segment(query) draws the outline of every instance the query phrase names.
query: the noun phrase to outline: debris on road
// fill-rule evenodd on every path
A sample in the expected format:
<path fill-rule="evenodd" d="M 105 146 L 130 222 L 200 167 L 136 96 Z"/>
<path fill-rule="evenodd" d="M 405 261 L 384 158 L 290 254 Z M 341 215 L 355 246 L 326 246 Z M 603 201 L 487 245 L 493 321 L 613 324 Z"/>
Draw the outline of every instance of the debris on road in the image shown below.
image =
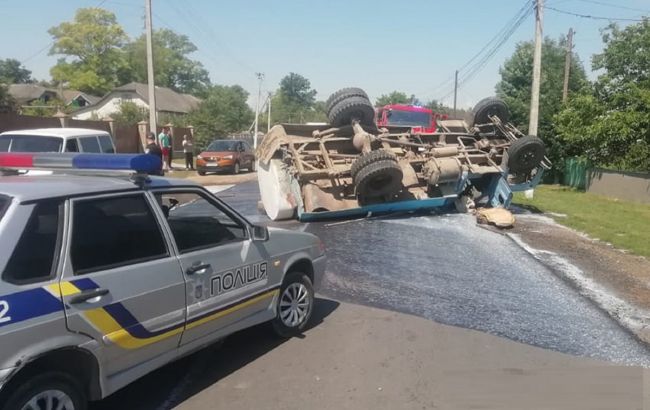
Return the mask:
<path fill-rule="evenodd" d="M 512 228 L 515 222 L 515 218 L 513 214 L 509 210 L 502 208 L 481 208 L 476 212 L 477 222 L 480 224 L 494 225 L 495 227 L 503 229 L 508 228 Z"/>

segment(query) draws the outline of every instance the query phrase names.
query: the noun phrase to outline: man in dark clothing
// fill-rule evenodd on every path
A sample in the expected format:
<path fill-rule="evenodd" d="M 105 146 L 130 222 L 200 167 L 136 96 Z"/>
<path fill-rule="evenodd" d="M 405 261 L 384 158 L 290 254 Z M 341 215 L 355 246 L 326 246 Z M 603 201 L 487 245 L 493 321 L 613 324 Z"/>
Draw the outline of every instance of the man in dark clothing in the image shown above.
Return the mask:
<path fill-rule="evenodd" d="M 161 159 L 161 167 L 157 174 L 158 175 L 164 175 L 162 167 L 162 160 L 163 154 L 161 149 L 156 142 L 156 138 L 153 132 L 148 135 L 147 140 L 147 147 L 146 145 L 145 153 L 157 156 Z"/>

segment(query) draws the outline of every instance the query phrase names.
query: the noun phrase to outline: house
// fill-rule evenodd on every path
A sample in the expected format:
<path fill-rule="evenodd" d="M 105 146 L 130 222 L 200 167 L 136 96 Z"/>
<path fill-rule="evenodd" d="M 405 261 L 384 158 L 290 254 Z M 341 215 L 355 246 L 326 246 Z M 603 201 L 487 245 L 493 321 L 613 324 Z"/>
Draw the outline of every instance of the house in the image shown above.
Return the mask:
<path fill-rule="evenodd" d="M 45 102 L 59 98 L 57 91 L 53 89 L 48 88 L 35 84 L 10 84 L 8 88 L 9 93 L 16 101 L 19 106 L 28 105 L 34 101 L 41 100 Z"/>
<path fill-rule="evenodd" d="M 63 101 L 66 106 L 72 106 L 73 108 L 84 107 L 94 104 L 101 98 L 75 90 L 61 90 L 46 87 L 36 84 L 11 84 L 8 88 L 9 94 L 13 96 L 19 106 L 29 105 L 35 101 L 42 101 L 46 103 L 51 100 L 56 99 Z"/>
<path fill-rule="evenodd" d="M 74 119 L 86 120 L 93 118 L 105 118 L 119 111 L 121 102 L 130 101 L 145 109 L 149 110 L 148 86 L 145 84 L 132 82 L 116 88 L 100 99 L 96 104 L 86 107 L 74 112 L 72 115 Z M 157 114 L 166 113 L 176 115 L 183 115 L 188 113 L 199 106 L 200 99 L 188 94 L 178 93 L 168 88 L 155 86 L 156 106 Z"/>

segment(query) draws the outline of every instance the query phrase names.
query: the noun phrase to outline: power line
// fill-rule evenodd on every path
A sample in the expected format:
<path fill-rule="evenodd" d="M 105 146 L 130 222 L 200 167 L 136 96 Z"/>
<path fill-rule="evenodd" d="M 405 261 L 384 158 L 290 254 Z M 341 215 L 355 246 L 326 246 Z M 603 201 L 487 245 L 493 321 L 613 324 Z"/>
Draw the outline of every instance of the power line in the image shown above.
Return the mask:
<path fill-rule="evenodd" d="M 621 21 L 632 21 L 639 22 L 644 21 L 644 19 L 632 18 L 619 18 L 611 17 L 595 16 L 582 14 L 564 10 L 559 9 L 548 6 L 543 8 L 551 10 L 561 14 L 571 15 L 577 17 L 590 19 L 595 20 Z"/>
<path fill-rule="evenodd" d="M 232 61 L 244 68 L 251 73 L 255 71 L 251 66 L 242 61 L 222 43 L 218 41 L 218 37 L 210 28 L 210 24 L 207 24 L 189 10 L 189 3 L 185 3 L 183 7 L 177 7 L 174 0 L 167 1 L 167 4 L 172 7 L 176 13 L 197 34 L 207 40 L 207 44 L 214 45 L 215 43 L 220 46 L 224 54 L 229 55 L 231 61 Z M 210 51 L 213 58 L 209 58 L 216 64 L 219 65 L 219 61 L 223 61 L 223 55 L 219 55 L 212 47 L 205 47 L 202 49 Z"/>
<path fill-rule="evenodd" d="M 483 56 L 465 72 L 458 85 L 459 89 L 473 79 L 487 64 L 501 48 L 511 37 L 521 25 L 532 13 L 533 10 L 531 1 L 527 1 L 524 5 L 497 35 L 487 43 L 485 47 L 475 56 L 470 61 L 476 60 L 477 56 Z M 440 101 L 444 100 L 453 94 L 455 90 L 452 88 L 449 92 L 442 97 Z M 466 64 L 462 67 L 466 68 L 469 64 Z"/>
<path fill-rule="evenodd" d="M 595 4 L 605 6 L 611 7 L 619 9 L 623 9 L 628 10 L 641 12 L 650 13 L 650 9 L 642 9 L 624 6 L 618 4 L 614 4 L 600 1 L 592 0 L 577 0 L 587 3 Z"/>

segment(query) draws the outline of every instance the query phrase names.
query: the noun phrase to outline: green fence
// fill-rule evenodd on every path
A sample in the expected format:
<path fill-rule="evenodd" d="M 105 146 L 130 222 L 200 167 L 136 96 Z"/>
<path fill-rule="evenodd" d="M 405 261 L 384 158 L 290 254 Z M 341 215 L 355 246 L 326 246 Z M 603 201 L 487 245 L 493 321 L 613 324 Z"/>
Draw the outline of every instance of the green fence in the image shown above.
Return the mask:
<path fill-rule="evenodd" d="M 587 160 L 575 158 L 570 158 L 565 161 L 565 166 L 563 178 L 563 185 L 569 186 L 583 190 L 586 188 L 587 172 L 591 165 Z"/>

